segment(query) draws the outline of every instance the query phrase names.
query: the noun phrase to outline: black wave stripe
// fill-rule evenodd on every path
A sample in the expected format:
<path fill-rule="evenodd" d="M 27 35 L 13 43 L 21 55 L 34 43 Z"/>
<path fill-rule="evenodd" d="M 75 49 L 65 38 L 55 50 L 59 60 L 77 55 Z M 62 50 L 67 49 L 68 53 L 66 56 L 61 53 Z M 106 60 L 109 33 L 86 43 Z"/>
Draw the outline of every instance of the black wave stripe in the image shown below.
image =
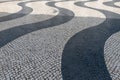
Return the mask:
<path fill-rule="evenodd" d="M 56 16 L 48 20 L 39 22 L 37 23 L 28 24 L 14 27 L 6 30 L 1 31 L 0 34 L 0 47 L 4 46 L 5 45 L 11 41 L 15 39 L 31 32 L 45 28 L 56 26 L 67 22 L 71 20 L 74 16 L 74 13 L 71 11 L 63 8 L 57 7 L 55 5 L 56 2 L 49 2 L 46 4 L 52 7 L 57 8 L 59 10 L 59 14 Z"/>
<path fill-rule="evenodd" d="M 30 3 L 28 2 L 32 2 L 34 1 L 30 1 L 26 2 L 22 2 L 17 4 L 22 7 L 22 11 L 21 9 L 19 12 L 11 14 L 6 16 L 0 17 L 0 22 L 8 21 L 11 20 L 19 18 L 27 15 L 31 13 L 33 10 L 32 8 L 26 6 L 25 4 Z"/>
<path fill-rule="evenodd" d="M 82 2 L 78 2 L 74 4 L 81 7 L 84 7 L 96 10 L 101 12 L 105 14 L 107 18 L 104 22 L 99 25 L 91 27 L 81 31 L 73 36 L 73 37 L 69 39 L 69 40 L 65 46 L 64 51 L 63 49 L 62 60 L 61 66 L 62 65 L 61 69 L 63 78 L 63 80 L 112 80 L 106 66 L 104 58 L 104 46 L 107 39 L 113 34 L 119 31 L 120 31 L 120 15 L 119 15 L 115 13 L 103 10 L 101 10 L 93 8 L 88 7 L 83 4 L 90 1 L 84 1 Z M 114 18 L 110 17 L 112 16 L 116 18 Z M 93 1 L 97 1 L 95 0 L 90 0 Z"/>
<path fill-rule="evenodd" d="M 112 0 L 114 1 L 105 2 L 102 4 L 113 7 L 120 8 L 120 6 L 115 5 L 114 3 L 119 2 L 120 2 L 120 0 Z"/>

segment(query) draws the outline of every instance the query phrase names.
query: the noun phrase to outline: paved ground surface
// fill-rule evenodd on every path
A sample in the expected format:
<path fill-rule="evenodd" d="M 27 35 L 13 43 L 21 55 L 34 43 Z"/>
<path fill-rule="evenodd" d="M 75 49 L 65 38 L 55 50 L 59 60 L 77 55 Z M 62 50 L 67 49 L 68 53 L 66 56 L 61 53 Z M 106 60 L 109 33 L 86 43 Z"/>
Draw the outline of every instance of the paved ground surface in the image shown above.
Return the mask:
<path fill-rule="evenodd" d="M 1 0 L 0 3 L 0 80 L 120 80 L 120 23 L 120 4 L 119 0 L 61 0 Z"/>

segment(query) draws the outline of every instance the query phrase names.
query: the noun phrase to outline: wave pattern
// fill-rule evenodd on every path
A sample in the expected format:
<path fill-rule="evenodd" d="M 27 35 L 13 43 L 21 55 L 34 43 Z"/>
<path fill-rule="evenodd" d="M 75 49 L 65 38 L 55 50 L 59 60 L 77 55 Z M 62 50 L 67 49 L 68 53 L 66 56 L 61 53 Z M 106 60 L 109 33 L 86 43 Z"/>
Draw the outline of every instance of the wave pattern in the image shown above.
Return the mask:
<path fill-rule="evenodd" d="M 3 80 L 120 80 L 120 56 L 119 52 L 120 46 L 119 42 L 120 18 L 120 12 L 118 4 L 118 0 L 109 1 L 109 0 L 103 1 L 105 0 L 90 0 L 88 1 L 80 0 L 25 0 L 18 1 L 16 0 L 6 1 L 2 0 L 4 1 L 0 1 L 0 5 L 3 3 L 7 5 L 9 2 L 13 2 L 13 3 L 17 1 L 18 3 L 17 5 L 21 7 L 22 9 L 15 13 L 4 12 L 0 12 L 0 79 Z M 6 7 L 9 8 L 9 6 Z"/>
<path fill-rule="evenodd" d="M 119 8 L 120 8 L 119 6 L 115 5 L 118 1 L 119 3 L 119 0 L 113 0 L 115 1 L 111 1 L 103 3 L 104 4 L 108 6 Z"/>

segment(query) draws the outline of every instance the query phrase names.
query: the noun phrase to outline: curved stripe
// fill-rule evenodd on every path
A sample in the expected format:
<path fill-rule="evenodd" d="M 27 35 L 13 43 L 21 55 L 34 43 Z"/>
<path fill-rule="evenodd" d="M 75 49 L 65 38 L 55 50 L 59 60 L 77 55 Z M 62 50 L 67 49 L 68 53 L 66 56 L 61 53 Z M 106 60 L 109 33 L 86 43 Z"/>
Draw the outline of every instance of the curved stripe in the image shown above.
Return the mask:
<path fill-rule="evenodd" d="M 50 1 L 34 1 L 36 2 L 31 2 L 25 5 L 32 8 L 33 10 L 30 14 L 23 17 L 12 20 L 7 21 L 5 22 L 1 22 L 0 25 L 0 31 L 7 29 L 14 28 L 12 27 L 23 25 L 35 23 L 47 20 L 52 18 L 57 15 L 58 15 L 59 11 L 58 9 L 51 7 L 50 7 L 46 5 L 45 4 Z M 33 7 L 33 6 L 37 6 L 38 7 Z"/>
<path fill-rule="evenodd" d="M 0 34 L 0 47 L 4 46 L 5 45 L 11 41 L 19 37 L 34 31 L 45 28 L 51 27 L 62 24 L 69 21 L 70 20 L 74 17 L 74 13 L 72 11 L 58 7 L 56 7 L 54 4 L 57 2 L 49 2 L 46 4 L 52 7 L 56 8 L 59 10 L 59 14 L 56 16 L 48 20 L 39 22 L 37 23 L 28 24 L 20 26 L 16 26 L 16 27 L 1 31 Z"/>
<path fill-rule="evenodd" d="M 108 71 L 106 65 L 104 58 L 104 45 L 106 40 L 113 34 L 119 31 L 120 29 L 120 20 L 115 18 L 120 18 L 120 15 L 117 14 L 112 12 L 100 9 L 93 8 L 97 6 L 95 6 L 91 8 L 84 5 L 87 1 L 83 1 L 85 2 L 79 2 L 75 3 L 77 6 L 84 7 L 96 10 L 101 12 L 105 14 L 107 19 L 102 23 L 100 25 L 94 26 L 90 28 L 84 29 L 86 30 L 81 31 L 72 37 L 67 43 L 63 51 L 62 60 L 62 66 L 61 71 L 62 69 L 63 80 L 112 80 Z M 112 16 L 110 15 L 114 16 L 114 19 L 110 17 Z M 97 1 L 95 0 L 90 0 L 93 1 Z"/>
<path fill-rule="evenodd" d="M 108 69 L 110 72 L 112 79 L 113 80 L 120 80 L 120 65 L 119 67 L 120 63 L 120 32 L 118 32 L 116 33 L 111 36 L 110 35 L 110 39 L 109 37 L 105 43 L 104 49 L 104 53 L 105 59 Z"/>
<path fill-rule="evenodd" d="M 1 12 L 0 17 L 7 16 L 9 14 L 15 13 L 21 10 L 23 8 L 17 5 L 17 4 L 21 2 L 22 1 L 13 1 L 15 2 L 10 2 L 0 3 L 0 14 Z M 5 5 L 6 5 L 6 6 L 5 7 Z"/>
<path fill-rule="evenodd" d="M 75 5 L 74 6 L 74 2 L 77 2 L 75 1 L 63 1 L 65 2 L 61 2 L 54 4 L 57 6 L 65 8 L 70 10 L 74 12 L 75 13 L 75 17 L 94 17 L 105 18 L 104 14 L 103 14 L 98 11 L 91 9 L 83 7 L 79 7 Z M 88 15 L 88 13 L 89 13 L 89 14 Z"/>
<path fill-rule="evenodd" d="M 32 1 L 27 1 L 29 2 L 22 2 L 17 4 L 22 7 L 22 11 L 21 9 L 19 12 L 11 14 L 6 16 L 0 17 L 0 22 L 7 21 L 18 18 L 25 16 L 32 12 L 34 10 L 31 8 L 24 5 L 28 3 Z"/>
<path fill-rule="evenodd" d="M 113 56 L 111 54 L 112 58 L 109 58 L 109 61 L 107 60 L 108 59 L 108 57 L 106 56 L 106 52 L 104 52 L 105 63 L 106 63 L 107 68 L 110 74 L 110 75 L 113 80 L 119 80 L 119 76 L 118 75 L 119 74 L 119 71 L 116 71 L 118 67 L 117 67 L 119 64 L 115 65 L 116 62 L 118 62 L 119 60 L 116 60 L 117 59 L 117 57 L 116 58 L 114 56 L 116 56 L 116 54 L 115 53 L 113 53 Z M 114 18 L 115 13 L 114 15 L 113 14 L 110 14 L 109 13 L 105 15 L 108 15 L 109 14 L 109 16 L 113 16 L 113 19 L 109 19 L 109 17 L 108 18 L 107 20 L 111 20 L 112 21 L 106 22 L 106 24 L 110 24 L 107 26 L 113 28 L 112 30 L 109 30 L 110 33 L 112 33 L 112 31 L 116 31 L 116 32 L 113 32 L 113 34 L 112 34 L 108 37 L 108 39 L 105 41 L 105 44 L 107 40 L 109 40 L 109 37 L 111 37 L 115 33 L 118 32 L 120 29 L 119 27 L 120 26 L 120 16 L 118 15 L 118 19 L 117 18 Z M 114 11 L 115 8 L 113 10 L 111 9 L 110 11 L 115 12 L 116 14 L 117 10 L 116 11 Z M 111 60 L 114 61 L 114 64 L 112 64 L 112 62 L 108 62 L 111 61 Z M 93 4 L 89 4 L 89 5 L 88 4 L 85 4 L 92 7 L 91 5 Z M 116 9 L 118 9 L 118 13 L 120 9 L 117 8 Z M 104 46 L 106 47 L 104 43 Z M 108 11 L 110 10 L 108 9 Z M 112 58 L 114 58 L 113 60 Z M 108 65 L 111 64 L 111 65 Z M 116 25 L 116 24 L 118 24 Z M 95 3 L 96 4 L 96 3 Z M 104 8 L 105 9 L 105 8 Z M 106 9 L 107 10 L 107 9 Z M 114 27 L 114 28 L 113 27 Z M 111 31 L 111 32 L 110 31 Z M 110 54 L 109 54 L 110 55 Z M 116 60 L 116 61 L 115 60 Z M 116 66 L 116 67 L 115 67 Z"/>
<path fill-rule="evenodd" d="M 34 15 L 32 14 L 38 15 L 42 14 L 45 15 L 57 15 L 59 11 L 58 9 L 51 7 L 47 6 L 46 3 L 50 1 L 36 1 L 38 2 L 34 2 L 26 4 L 26 6 L 31 7 L 33 9 L 32 13 L 29 14 Z"/>
<path fill-rule="evenodd" d="M 120 8 L 120 2 L 116 2 L 116 3 L 113 4 Z"/>
<path fill-rule="evenodd" d="M 115 5 L 115 3 L 120 1 L 120 0 L 112 0 L 114 1 L 105 2 L 102 4 L 113 7 L 120 8 L 119 6 Z"/>
<path fill-rule="evenodd" d="M 105 1 L 95 1 L 93 2 L 85 3 L 86 6 L 92 7 L 100 10 L 105 10 L 103 11 L 104 15 L 106 12 L 104 11 L 107 11 L 115 13 L 120 14 L 120 9 L 118 8 L 107 6 L 103 4 Z M 108 15 L 106 15 L 108 19 L 109 18 L 120 18 L 119 15 L 111 14 L 111 13 Z"/>

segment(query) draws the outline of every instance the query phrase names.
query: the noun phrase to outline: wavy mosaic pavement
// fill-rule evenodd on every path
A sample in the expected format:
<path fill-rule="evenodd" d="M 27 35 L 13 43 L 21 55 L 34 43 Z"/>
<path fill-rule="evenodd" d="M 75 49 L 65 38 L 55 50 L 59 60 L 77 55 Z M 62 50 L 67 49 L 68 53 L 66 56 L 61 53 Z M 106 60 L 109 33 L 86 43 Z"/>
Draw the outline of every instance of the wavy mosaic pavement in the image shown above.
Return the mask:
<path fill-rule="evenodd" d="M 88 0 L 48 0 L 0 0 L 0 6 L 4 7 L 4 11 L 1 7 L 0 10 L 0 80 L 120 80 L 120 53 L 120 43 L 119 45 L 120 35 L 119 31 L 120 29 L 120 13 L 119 0 Z M 3 5 L 7 5 L 6 7 Z"/>

